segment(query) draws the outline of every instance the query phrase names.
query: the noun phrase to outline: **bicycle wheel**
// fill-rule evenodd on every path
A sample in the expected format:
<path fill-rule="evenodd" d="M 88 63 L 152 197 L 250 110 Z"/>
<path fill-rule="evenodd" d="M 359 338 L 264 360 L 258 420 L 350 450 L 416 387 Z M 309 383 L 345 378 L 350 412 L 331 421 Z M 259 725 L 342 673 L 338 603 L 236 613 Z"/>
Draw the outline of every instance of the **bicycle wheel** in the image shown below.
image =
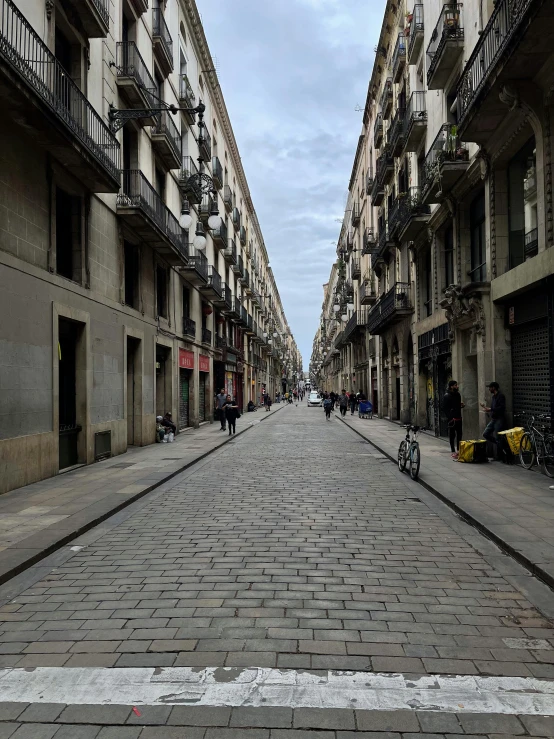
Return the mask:
<path fill-rule="evenodd" d="M 519 456 L 521 466 L 527 469 L 531 469 L 531 468 L 535 462 L 536 455 L 532 437 L 526 431 L 521 438 Z"/>
<path fill-rule="evenodd" d="M 551 478 L 554 478 L 554 436 L 550 435 L 545 437 L 543 445 L 543 451 L 542 466 L 544 474 Z"/>
<path fill-rule="evenodd" d="M 405 470 L 407 462 L 408 446 L 406 440 L 403 440 L 400 444 L 398 452 L 398 466 L 400 471 L 402 472 Z"/>
<path fill-rule="evenodd" d="M 419 446 L 416 442 L 411 446 L 410 453 L 410 475 L 413 480 L 417 480 L 419 472 L 420 466 L 420 451 Z"/>

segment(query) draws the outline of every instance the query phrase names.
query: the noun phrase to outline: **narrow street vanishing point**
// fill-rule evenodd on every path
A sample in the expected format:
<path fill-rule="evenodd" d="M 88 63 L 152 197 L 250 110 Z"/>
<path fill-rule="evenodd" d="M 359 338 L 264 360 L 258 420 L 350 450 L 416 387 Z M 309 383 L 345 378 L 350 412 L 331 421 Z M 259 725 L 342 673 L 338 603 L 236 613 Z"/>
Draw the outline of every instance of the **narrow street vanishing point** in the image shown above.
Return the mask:
<path fill-rule="evenodd" d="M 0 588 L 0 738 L 5 739 L 225 739 L 345 739 L 353 736 L 393 739 L 419 737 L 554 736 L 554 627 L 544 612 L 554 613 L 554 597 L 545 586 L 529 587 L 530 577 L 517 576 L 521 568 L 421 486 L 400 473 L 393 463 L 335 417 L 327 424 L 322 408 L 291 404 Z"/>

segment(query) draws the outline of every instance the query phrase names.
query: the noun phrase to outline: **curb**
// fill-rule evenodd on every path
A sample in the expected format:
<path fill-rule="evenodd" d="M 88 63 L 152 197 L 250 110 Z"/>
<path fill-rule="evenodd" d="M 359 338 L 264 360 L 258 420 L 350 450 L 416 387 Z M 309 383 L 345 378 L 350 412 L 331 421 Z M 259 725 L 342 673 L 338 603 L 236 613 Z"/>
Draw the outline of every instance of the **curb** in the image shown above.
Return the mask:
<path fill-rule="evenodd" d="M 441 492 L 418 477 L 419 478 L 415 481 L 444 503 L 465 521 L 471 525 L 493 542 L 503 551 L 508 554 L 532 574 L 545 583 L 549 588 L 554 589 L 554 577 L 509 544 L 493 532 L 484 524 L 470 514 L 469 514 L 448 498 Z M 368 438 L 341 418 L 337 417 L 346 426 L 366 441 L 396 465 L 398 461 L 376 443 Z"/>
<path fill-rule="evenodd" d="M 0 586 L 42 560 L 74 539 L 88 531 L 112 516 L 166 483 L 176 476 L 218 450 L 231 441 L 253 428 L 257 424 L 251 423 L 248 427 L 238 431 L 235 435 L 227 437 L 216 446 L 208 451 L 201 454 L 193 460 L 188 462 L 152 485 L 129 497 L 108 511 L 97 516 L 71 532 L 65 535 L 38 553 L 24 559 L 8 569 L 0 572 Z M 257 423 L 270 418 L 273 414 L 261 416 Z M 285 407 L 284 404 L 274 412 L 277 412 Z"/>

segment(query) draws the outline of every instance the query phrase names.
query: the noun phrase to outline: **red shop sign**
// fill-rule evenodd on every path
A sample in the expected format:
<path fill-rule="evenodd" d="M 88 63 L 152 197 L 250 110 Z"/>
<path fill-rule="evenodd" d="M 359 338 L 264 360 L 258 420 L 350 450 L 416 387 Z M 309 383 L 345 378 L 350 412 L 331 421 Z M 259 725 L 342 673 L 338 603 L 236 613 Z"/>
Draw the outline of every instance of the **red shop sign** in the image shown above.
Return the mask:
<path fill-rule="evenodd" d="M 210 360 L 209 356 L 199 355 L 199 371 L 204 372 L 209 372 L 210 370 Z"/>
<path fill-rule="evenodd" d="M 180 348 L 179 351 L 179 367 L 187 369 L 194 369 L 194 353 Z"/>

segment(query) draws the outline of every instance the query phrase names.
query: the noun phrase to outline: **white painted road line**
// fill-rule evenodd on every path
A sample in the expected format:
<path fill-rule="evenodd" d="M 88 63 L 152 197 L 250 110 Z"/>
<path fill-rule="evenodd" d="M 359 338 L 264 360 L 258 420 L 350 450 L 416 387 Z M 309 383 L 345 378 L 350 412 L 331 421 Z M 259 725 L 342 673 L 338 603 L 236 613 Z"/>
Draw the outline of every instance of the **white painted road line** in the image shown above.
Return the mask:
<path fill-rule="evenodd" d="M 554 716 L 554 682 L 530 678 L 455 676 L 425 676 L 415 679 L 396 674 L 332 671 L 319 673 L 261 668 L 208 668 L 201 670 L 193 668 L 85 668 L 40 667 L 32 669 L 0 669 L 0 702 L 55 703 L 93 705 L 127 704 L 140 705 L 250 706 L 257 707 L 282 706 L 294 708 L 313 707 L 373 710 L 415 710 L 457 713 L 492 713 Z"/>

